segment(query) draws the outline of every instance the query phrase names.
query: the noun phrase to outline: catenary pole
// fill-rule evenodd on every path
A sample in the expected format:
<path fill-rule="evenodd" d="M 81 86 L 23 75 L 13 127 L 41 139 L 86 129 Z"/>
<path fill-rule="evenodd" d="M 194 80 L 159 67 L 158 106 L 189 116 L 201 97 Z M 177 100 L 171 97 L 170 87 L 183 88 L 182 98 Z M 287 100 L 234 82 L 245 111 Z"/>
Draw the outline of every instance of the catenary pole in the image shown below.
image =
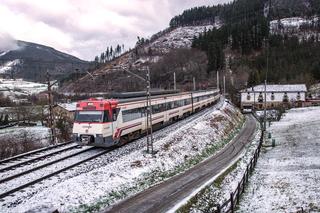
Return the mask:
<path fill-rule="evenodd" d="M 48 97 L 49 113 L 49 127 L 51 131 L 51 143 L 54 144 L 55 144 L 56 136 L 55 132 L 54 119 L 53 113 L 52 98 L 52 88 L 51 90 L 52 84 L 50 82 L 50 75 L 48 71 L 47 72 L 47 83 Z"/>
<path fill-rule="evenodd" d="M 174 71 L 174 90 L 176 90 L 177 89 L 176 84 L 176 73 Z"/>

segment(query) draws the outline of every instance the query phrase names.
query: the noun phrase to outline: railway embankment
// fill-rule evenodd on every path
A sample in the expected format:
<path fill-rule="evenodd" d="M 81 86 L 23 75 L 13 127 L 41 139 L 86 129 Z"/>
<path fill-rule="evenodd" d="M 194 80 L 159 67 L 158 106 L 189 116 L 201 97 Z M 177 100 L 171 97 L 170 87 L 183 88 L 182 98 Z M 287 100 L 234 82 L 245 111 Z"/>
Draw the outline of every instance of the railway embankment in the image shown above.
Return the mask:
<path fill-rule="evenodd" d="M 222 208 L 221 206 L 220 212 L 227 212 L 231 207 L 230 200 L 230 196 L 233 192 L 233 199 L 236 199 L 238 188 L 240 188 L 239 197 L 242 189 L 241 187 L 245 187 L 245 181 L 248 177 L 251 169 L 253 169 L 253 159 L 257 159 L 259 157 L 255 155 L 259 145 L 263 139 L 262 135 L 261 137 L 262 132 L 257 125 L 253 140 L 249 141 L 245 148 L 241 153 L 239 157 L 232 162 L 209 183 L 196 193 L 192 196 L 190 196 L 188 200 L 180 205 L 180 207 L 176 208 L 177 213 L 194 212 L 219 212 L 217 208 L 218 205 L 226 205 Z M 234 193 L 236 190 L 236 194 Z"/>
<path fill-rule="evenodd" d="M 95 208 L 99 209 L 103 206 L 107 206 L 125 198 L 154 186 L 188 170 L 209 157 L 213 155 L 224 147 L 239 131 L 242 127 L 245 121 L 245 117 L 235 108 L 228 103 L 224 103 L 213 110 L 210 110 L 203 115 L 192 121 L 186 123 L 176 128 L 171 128 L 172 132 L 163 137 L 157 139 L 155 145 L 157 152 L 155 158 L 145 158 L 139 150 L 137 153 L 132 153 L 135 157 L 126 156 L 134 159 L 129 165 L 128 170 L 132 172 L 141 170 L 140 175 L 135 178 L 132 184 L 121 186 L 118 191 L 114 191 L 103 198 L 97 203 L 90 206 L 82 206 L 82 209 Z"/>
<path fill-rule="evenodd" d="M 146 138 L 142 138 L 116 150 L 111 151 L 100 157 L 77 167 L 73 169 L 34 186 L 31 191 L 27 189 L 16 196 L 5 199 L 1 202 L 1 211 L 6 212 L 24 212 L 27 210 L 56 209 L 60 212 L 65 212 L 98 211 L 105 207 L 110 206 L 124 199 L 154 186 L 188 170 L 223 148 L 237 134 L 244 124 L 245 118 L 238 110 L 231 105 L 225 102 L 219 102 L 218 104 L 163 129 L 155 133 L 154 137 L 155 139 L 154 146 L 157 153 L 154 157 L 146 153 Z"/>

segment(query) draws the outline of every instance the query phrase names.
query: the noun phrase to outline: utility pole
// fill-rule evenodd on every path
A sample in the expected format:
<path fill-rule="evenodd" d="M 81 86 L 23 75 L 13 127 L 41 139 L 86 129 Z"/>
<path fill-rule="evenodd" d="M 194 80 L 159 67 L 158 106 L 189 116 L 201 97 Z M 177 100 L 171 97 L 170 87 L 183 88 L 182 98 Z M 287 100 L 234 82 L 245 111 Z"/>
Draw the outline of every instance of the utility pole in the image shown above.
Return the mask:
<path fill-rule="evenodd" d="M 255 109 L 255 97 L 256 99 L 255 94 L 254 86 L 252 86 L 252 90 L 254 95 L 254 100 L 253 104 L 254 102 L 253 107 L 253 112 Z"/>
<path fill-rule="evenodd" d="M 146 80 L 147 84 L 147 152 L 152 154 L 153 155 L 154 155 L 153 144 L 153 137 L 152 120 L 152 114 L 151 97 L 151 91 L 150 72 L 149 67 L 147 67 L 147 76 Z"/>
<path fill-rule="evenodd" d="M 267 108 L 266 104 L 267 106 L 266 97 L 266 92 L 267 82 L 265 79 L 264 90 L 264 132 L 266 129 L 266 106 Z"/>
<path fill-rule="evenodd" d="M 219 71 L 217 71 L 217 89 L 219 89 Z"/>
<path fill-rule="evenodd" d="M 176 87 L 176 73 L 174 71 L 174 90 L 178 89 Z"/>
<path fill-rule="evenodd" d="M 196 91 L 196 84 L 195 77 L 193 77 L 193 91 Z"/>
<path fill-rule="evenodd" d="M 265 84 L 264 93 L 265 91 L 264 100 L 265 98 L 264 107 L 264 121 L 263 130 L 266 131 L 266 109 L 267 105 L 266 100 L 266 91 L 267 83 L 269 68 L 269 47 L 270 49 L 269 40 L 269 32 L 267 35 L 266 46 L 267 44 L 266 50 L 267 54 L 266 59 L 266 64 L 267 68 L 266 66 L 265 80 Z M 270 23 L 270 16 L 271 4 L 271 0 L 269 0 L 269 9 L 268 13 L 267 18 L 268 23 Z"/>
<path fill-rule="evenodd" d="M 54 144 L 55 144 L 56 140 L 56 135 L 54 123 L 52 100 L 52 91 L 51 86 L 52 88 L 53 84 L 50 83 L 50 75 L 48 71 L 47 72 L 46 74 L 47 78 L 47 84 L 48 96 L 49 114 L 49 127 L 51 131 L 51 143 Z M 55 83 L 56 83 L 55 81 L 54 85 Z"/>
<path fill-rule="evenodd" d="M 148 66 L 146 70 L 146 78 L 144 78 L 138 75 L 123 67 L 120 67 L 122 70 L 128 73 L 145 82 L 146 82 L 146 106 L 147 120 L 146 118 L 147 126 L 146 130 L 147 136 L 147 153 L 151 154 L 154 156 L 153 142 L 153 138 L 152 119 L 152 115 L 151 96 L 151 86 L 150 71 Z"/>
<path fill-rule="evenodd" d="M 223 77 L 223 90 L 224 98 L 225 98 L 226 93 L 226 89 L 225 82 L 226 84 L 225 78 L 225 74 Z"/>

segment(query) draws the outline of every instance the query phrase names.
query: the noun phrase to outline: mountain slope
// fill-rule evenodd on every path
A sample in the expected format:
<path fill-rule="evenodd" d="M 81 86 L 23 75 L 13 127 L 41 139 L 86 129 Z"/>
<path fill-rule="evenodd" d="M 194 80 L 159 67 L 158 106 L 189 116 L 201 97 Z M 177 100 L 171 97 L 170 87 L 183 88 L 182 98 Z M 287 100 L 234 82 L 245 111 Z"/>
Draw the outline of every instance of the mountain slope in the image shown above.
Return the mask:
<path fill-rule="evenodd" d="M 54 48 L 38 44 L 24 41 L 20 41 L 16 41 L 17 48 L 13 50 L 7 51 L 0 51 L 0 73 L 5 76 L 6 74 L 10 77 L 18 78 L 21 77 L 26 79 L 42 81 L 46 78 L 45 77 L 46 71 L 49 71 L 51 75 L 55 78 L 62 78 L 68 75 L 77 71 L 83 71 L 88 68 L 88 62 L 79 59 L 71 55 L 55 50 Z"/>
<path fill-rule="evenodd" d="M 192 83 L 192 78 L 200 73 L 207 81 L 197 82 L 200 85 L 213 86 L 216 71 L 226 72 L 227 84 L 231 84 L 229 90 L 234 90 L 245 87 L 249 83 L 254 84 L 262 82 L 266 67 L 266 42 L 270 35 L 270 52 L 277 55 L 269 58 L 272 71 L 268 79 L 277 83 L 311 82 L 319 79 L 317 73 L 319 64 L 314 58 L 318 56 L 317 49 L 320 43 L 320 21 L 316 18 L 320 13 L 320 0 L 236 0 L 230 3 L 222 5 L 197 7 L 186 10 L 180 15 L 173 17 L 170 23 L 170 28 L 163 31 L 164 33 L 153 36 L 144 43 L 137 46 L 131 51 L 105 64 L 101 64 L 100 68 L 92 72 L 94 78 L 88 75 L 65 87 L 66 91 L 89 92 L 96 92 L 114 90 L 121 91 L 143 89 L 145 85 L 129 75 L 114 69 L 119 66 L 129 68 L 133 71 L 144 66 L 150 67 L 153 87 L 166 88 L 172 88 L 173 72 L 177 73 L 177 84 L 179 89 L 189 89 L 184 85 Z M 315 53 L 306 59 L 305 53 L 308 46 Z M 206 76 L 203 72 L 205 65 L 207 70 Z M 145 76 L 144 72 L 135 71 L 139 74 Z M 289 48 L 296 55 L 290 54 Z M 285 66 L 281 67 L 280 59 Z M 194 56 L 186 51 L 195 53 Z M 278 54 L 277 50 L 284 54 Z"/>

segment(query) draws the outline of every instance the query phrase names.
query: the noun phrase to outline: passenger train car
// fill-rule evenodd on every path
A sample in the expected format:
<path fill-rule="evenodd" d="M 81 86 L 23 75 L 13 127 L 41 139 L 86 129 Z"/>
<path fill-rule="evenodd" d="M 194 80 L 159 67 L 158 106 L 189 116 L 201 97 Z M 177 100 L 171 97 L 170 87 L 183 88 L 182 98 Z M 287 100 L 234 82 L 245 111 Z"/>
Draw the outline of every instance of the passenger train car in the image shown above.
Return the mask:
<path fill-rule="evenodd" d="M 147 126 L 146 105 L 146 97 L 118 100 L 111 99 L 103 100 L 94 98 L 78 102 L 75 117 L 73 128 L 73 139 L 81 145 L 89 145 L 101 147 L 108 147 L 116 145 L 121 145 L 134 139 L 138 138 L 146 132 Z M 164 125 L 187 116 L 205 107 L 212 105 L 220 99 L 220 90 L 216 90 L 193 92 L 189 92 L 155 96 L 151 96 L 152 116 L 152 125 L 156 127 Z"/>

